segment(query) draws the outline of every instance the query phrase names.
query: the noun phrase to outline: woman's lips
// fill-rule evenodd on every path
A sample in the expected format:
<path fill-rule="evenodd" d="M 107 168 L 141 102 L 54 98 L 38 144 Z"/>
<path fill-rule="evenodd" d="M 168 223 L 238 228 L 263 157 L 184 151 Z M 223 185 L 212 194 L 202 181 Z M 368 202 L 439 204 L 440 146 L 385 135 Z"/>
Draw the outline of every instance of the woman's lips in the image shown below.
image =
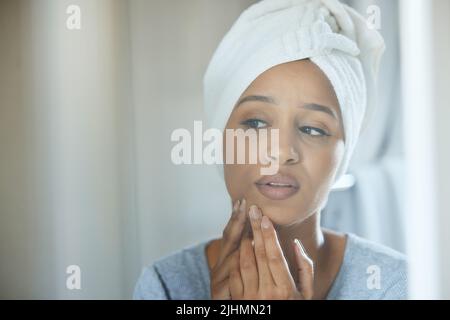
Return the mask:
<path fill-rule="evenodd" d="M 265 176 L 256 182 L 255 184 L 260 192 L 266 197 L 272 200 L 284 200 L 292 196 L 299 191 L 300 185 L 294 177 L 288 175 L 280 174 L 269 176 Z"/>

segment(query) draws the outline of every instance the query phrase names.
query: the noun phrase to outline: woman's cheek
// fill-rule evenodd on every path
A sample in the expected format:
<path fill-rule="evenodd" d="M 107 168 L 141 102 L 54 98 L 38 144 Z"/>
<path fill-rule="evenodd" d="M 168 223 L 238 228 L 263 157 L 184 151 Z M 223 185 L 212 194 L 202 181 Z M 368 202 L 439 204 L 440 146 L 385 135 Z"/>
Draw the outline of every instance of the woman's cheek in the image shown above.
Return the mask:
<path fill-rule="evenodd" d="M 241 199 L 246 196 L 251 186 L 250 184 L 252 180 L 250 173 L 250 165 L 225 165 L 224 168 L 225 181 L 227 189 L 229 194 L 232 199 Z"/>
<path fill-rule="evenodd" d="M 335 171 L 331 170 L 332 172 L 337 171 L 338 168 L 340 164 L 343 159 L 345 151 L 345 145 L 343 141 L 344 140 L 338 140 L 336 143 L 334 149 L 333 147 L 332 160 L 333 164 L 331 165 L 334 166 Z"/>
<path fill-rule="evenodd" d="M 334 184 L 335 176 L 343 157 L 344 151 L 343 144 L 333 149 L 330 153 L 322 155 L 322 157 L 316 159 L 323 159 L 323 161 L 316 161 L 316 172 L 314 182 L 315 180 L 315 185 L 313 189 L 314 196 L 312 201 L 315 208 L 315 210 L 321 210 L 328 198 L 330 192 Z"/>

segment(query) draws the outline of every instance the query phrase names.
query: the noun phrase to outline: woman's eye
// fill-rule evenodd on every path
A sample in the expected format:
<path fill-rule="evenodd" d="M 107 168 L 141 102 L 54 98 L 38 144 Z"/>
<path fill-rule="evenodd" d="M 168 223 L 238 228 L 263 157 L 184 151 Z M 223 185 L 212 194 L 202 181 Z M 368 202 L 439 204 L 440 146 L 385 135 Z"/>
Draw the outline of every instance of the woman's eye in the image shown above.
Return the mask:
<path fill-rule="evenodd" d="M 250 128 L 258 129 L 267 126 L 267 124 L 265 121 L 257 119 L 249 119 L 247 120 L 242 122 L 241 124 L 249 127 Z"/>
<path fill-rule="evenodd" d="M 305 126 L 299 128 L 301 132 L 302 132 L 311 136 L 315 136 L 319 137 L 324 136 L 330 136 L 324 130 L 317 128 Z"/>

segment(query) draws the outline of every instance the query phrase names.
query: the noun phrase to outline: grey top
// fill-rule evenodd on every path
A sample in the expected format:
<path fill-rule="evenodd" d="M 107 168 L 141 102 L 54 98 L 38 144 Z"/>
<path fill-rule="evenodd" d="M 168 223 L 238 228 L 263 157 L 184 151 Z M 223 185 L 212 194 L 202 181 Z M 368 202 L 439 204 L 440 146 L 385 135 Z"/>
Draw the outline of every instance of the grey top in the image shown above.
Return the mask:
<path fill-rule="evenodd" d="M 367 300 L 376 299 L 407 299 L 407 268 L 406 259 L 404 255 L 389 248 L 364 239 L 348 232 L 346 247 L 344 253 L 343 262 L 328 294 L 326 299 L 363 299 Z M 210 277 L 205 248 L 209 241 L 205 241 L 194 245 L 189 246 L 172 254 L 159 259 L 151 265 L 144 268 L 136 285 L 133 297 L 135 299 L 145 299 L 206 300 L 210 299 Z"/>

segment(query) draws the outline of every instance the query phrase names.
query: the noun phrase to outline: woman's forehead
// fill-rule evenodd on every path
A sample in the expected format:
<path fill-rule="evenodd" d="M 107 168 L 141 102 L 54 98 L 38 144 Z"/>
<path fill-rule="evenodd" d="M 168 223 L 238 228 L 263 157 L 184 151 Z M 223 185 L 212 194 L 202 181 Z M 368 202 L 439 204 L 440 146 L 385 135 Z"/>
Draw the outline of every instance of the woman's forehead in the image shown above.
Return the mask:
<path fill-rule="evenodd" d="M 275 66 L 267 70 L 257 77 L 244 92 L 241 96 L 239 100 L 240 101 L 248 96 L 264 96 L 269 98 L 280 104 L 308 104 L 313 103 L 328 106 L 333 109 L 338 114 L 340 114 L 339 103 L 332 85 L 324 73 L 314 63 L 307 59 L 286 63 Z"/>

